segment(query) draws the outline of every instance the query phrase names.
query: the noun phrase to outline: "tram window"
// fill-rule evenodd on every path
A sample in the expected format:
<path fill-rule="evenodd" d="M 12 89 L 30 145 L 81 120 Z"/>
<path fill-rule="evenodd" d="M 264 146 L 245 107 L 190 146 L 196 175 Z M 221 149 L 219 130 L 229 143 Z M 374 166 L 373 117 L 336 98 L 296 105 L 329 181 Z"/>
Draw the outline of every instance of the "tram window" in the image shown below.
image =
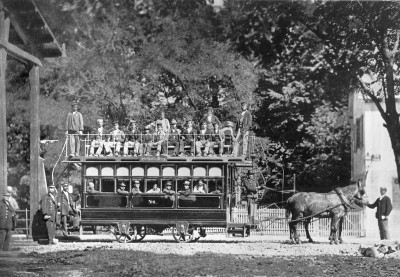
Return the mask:
<path fill-rule="evenodd" d="M 175 190 L 175 181 L 171 180 L 167 180 L 169 179 L 165 180 L 162 180 L 162 185 L 161 190 L 165 189 L 166 188 L 166 184 L 167 182 L 171 182 L 171 190 Z"/>
<path fill-rule="evenodd" d="M 194 166 L 193 172 L 193 176 L 206 177 L 206 170 L 205 166 Z"/>
<path fill-rule="evenodd" d="M 183 179 L 181 180 L 177 180 L 177 191 L 183 191 L 185 190 L 184 186 L 184 182 L 188 180 L 187 179 Z M 191 184 L 190 187 L 192 191 L 193 189 L 192 185 Z"/>
<path fill-rule="evenodd" d="M 129 176 L 129 169 L 126 167 L 118 167 L 117 170 L 117 176 Z"/>
<path fill-rule="evenodd" d="M 141 193 L 145 192 L 145 187 L 143 179 L 138 179 L 134 178 L 136 179 L 132 179 L 132 183 L 131 190 L 132 193 L 138 193 L 137 190 L 137 182 L 139 182 L 139 191 L 140 189 L 139 193 Z"/>
<path fill-rule="evenodd" d="M 179 167 L 178 170 L 178 176 L 183 177 L 187 176 L 187 177 L 191 176 L 190 171 L 191 173 L 190 168 L 191 167 L 183 166 L 181 167 Z"/>
<path fill-rule="evenodd" d="M 165 176 L 175 176 L 175 168 L 170 166 L 167 166 L 163 167 L 162 171 L 162 175 Z"/>
<path fill-rule="evenodd" d="M 154 167 L 155 166 L 151 167 L 148 167 L 147 172 L 147 176 L 160 176 L 160 168 L 158 167 Z"/>
<path fill-rule="evenodd" d="M 202 179 L 193 179 L 193 192 L 198 193 L 208 193 L 208 186 L 206 181 Z M 202 182 L 202 186 L 201 184 Z"/>
<path fill-rule="evenodd" d="M 85 187 L 85 191 L 87 191 L 88 185 L 91 181 L 94 185 L 94 189 L 97 191 L 99 191 L 100 183 L 99 179 L 86 179 Z"/>
<path fill-rule="evenodd" d="M 101 175 L 104 176 L 114 176 L 114 168 L 110 166 L 106 166 L 102 167 L 101 171 Z"/>
<path fill-rule="evenodd" d="M 119 188 L 121 183 L 124 183 L 125 185 L 125 189 L 128 191 L 130 191 L 130 183 L 129 179 L 123 179 L 119 178 L 118 180 L 117 178 L 117 187 Z"/>
<path fill-rule="evenodd" d="M 144 168 L 142 167 L 133 167 L 132 170 L 132 176 L 142 176 L 146 175 L 144 173 Z"/>
<path fill-rule="evenodd" d="M 153 188 L 153 187 L 156 183 L 159 188 L 159 180 L 157 179 L 147 179 L 146 184 L 146 186 L 143 191 L 145 192 Z"/>
<path fill-rule="evenodd" d="M 89 176 L 97 176 L 99 175 L 99 171 L 98 167 L 92 166 L 88 167 L 87 167 L 86 171 L 86 175 Z"/>
<path fill-rule="evenodd" d="M 212 177 L 222 177 L 222 171 L 221 167 L 213 167 L 215 166 L 209 168 L 209 176 Z"/>
<path fill-rule="evenodd" d="M 209 180 L 208 183 L 209 193 L 217 194 L 219 193 L 223 193 L 222 187 L 223 188 L 222 184 L 222 180 L 218 179 L 211 179 L 213 180 Z"/>
<path fill-rule="evenodd" d="M 102 179 L 101 182 L 101 192 L 115 192 L 114 181 L 114 179 Z"/>

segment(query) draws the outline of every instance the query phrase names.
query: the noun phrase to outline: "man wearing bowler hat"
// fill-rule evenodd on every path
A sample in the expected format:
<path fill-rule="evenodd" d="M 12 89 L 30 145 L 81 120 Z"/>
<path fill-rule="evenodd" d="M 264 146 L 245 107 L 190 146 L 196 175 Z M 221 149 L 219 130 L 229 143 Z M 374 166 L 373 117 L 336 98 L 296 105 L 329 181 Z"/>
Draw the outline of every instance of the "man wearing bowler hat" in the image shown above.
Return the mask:
<path fill-rule="evenodd" d="M 8 251 L 9 249 L 10 243 L 12 236 L 12 231 L 14 227 L 14 223 L 15 211 L 14 209 L 9 202 L 11 195 L 9 192 L 7 192 L 3 194 L 3 198 L 0 202 L 0 251 Z"/>
<path fill-rule="evenodd" d="M 71 104 L 72 110 L 67 116 L 66 123 L 66 133 L 70 142 L 70 157 L 77 156 L 79 156 L 80 148 L 80 135 L 83 135 L 83 130 L 84 126 L 82 114 L 78 111 L 78 103 L 75 101 Z"/>
<path fill-rule="evenodd" d="M 56 190 L 54 185 L 49 185 L 48 188 L 48 193 L 42 197 L 40 204 L 41 204 L 41 209 L 44 217 L 43 218 L 45 221 L 48 234 L 48 243 L 51 244 L 56 244 L 55 237 L 55 233 L 57 221 L 57 207 L 56 194 Z"/>

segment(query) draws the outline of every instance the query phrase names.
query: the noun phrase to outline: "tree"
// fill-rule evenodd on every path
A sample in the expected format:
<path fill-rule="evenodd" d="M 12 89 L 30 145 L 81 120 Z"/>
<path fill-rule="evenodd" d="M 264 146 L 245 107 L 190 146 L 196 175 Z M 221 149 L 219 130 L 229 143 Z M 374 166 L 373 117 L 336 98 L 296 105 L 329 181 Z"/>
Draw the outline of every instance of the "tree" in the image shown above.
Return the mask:
<path fill-rule="evenodd" d="M 330 66 L 333 72 L 347 72 L 353 80 L 352 87 L 357 89 L 372 100 L 378 109 L 385 123 L 384 126 L 387 130 L 390 138 L 397 168 L 397 173 L 400 178 L 400 129 L 399 114 L 396 108 L 395 96 L 399 94 L 399 72 L 400 12 L 400 3 L 394 1 L 386 2 L 334 2 L 330 1 L 319 5 L 313 14 L 313 18 L 307 24 L 311 31 L 319 37 L 324 45 L 324 51 L 323 56 Z M 380 91 L 374 91 L 371 86 L 379 83 Z M 362 77 L 366 74 L 373 76 L 369 81 Z"/>

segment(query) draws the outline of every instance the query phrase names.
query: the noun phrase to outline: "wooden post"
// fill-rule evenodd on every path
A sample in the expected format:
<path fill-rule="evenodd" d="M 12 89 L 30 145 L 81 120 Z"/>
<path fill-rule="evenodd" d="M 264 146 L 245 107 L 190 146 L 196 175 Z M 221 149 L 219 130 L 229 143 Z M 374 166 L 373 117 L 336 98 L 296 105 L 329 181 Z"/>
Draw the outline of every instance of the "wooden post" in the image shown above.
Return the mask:
<path fill-rule="evenodd" d="M 0 194 L 6 191 L 7 185 L 7 151 L 8 147 L 7 144 L 7 133 L 6 110 L 6 78 L 5 78 L 7 62 L 7 52 L 5 48 L 0 48 Z M 9 18 L 6 18 L 4 10 L 0 10 L 0 40 L 8 41 L 10 22 Z M 0 1 L 0 9 L 2 8 L 2 4 Z"/>
<path fill-rule="evenodd" d="M 31 69 L 29 74 L 30 88 L 30 218 L 33 219 L 36 213 L 39 208 L 40 194 L 39 174 L 41 169 L 39 168 L 40 134 L 39 109 L 39 67 L 35 64 Z M 33 220 L 31 220 L 31 228 Z"/>

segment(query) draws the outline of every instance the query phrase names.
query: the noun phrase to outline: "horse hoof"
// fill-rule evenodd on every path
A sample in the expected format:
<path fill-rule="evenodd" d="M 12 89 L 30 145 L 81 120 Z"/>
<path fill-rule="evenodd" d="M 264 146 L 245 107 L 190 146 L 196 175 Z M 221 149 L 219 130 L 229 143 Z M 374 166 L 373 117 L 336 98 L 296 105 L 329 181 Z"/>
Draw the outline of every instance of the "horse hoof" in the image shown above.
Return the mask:
<path fill-rule="evenodd" d="M 334 241 L 332 239 L 330 242 L 330 245 L 333 245 L 334 243 Z"/>
<path fill-rule="evenodd" d="M 342 244 L 345 242 L 343 240 L 339 240 L 339 243 Z"/>

